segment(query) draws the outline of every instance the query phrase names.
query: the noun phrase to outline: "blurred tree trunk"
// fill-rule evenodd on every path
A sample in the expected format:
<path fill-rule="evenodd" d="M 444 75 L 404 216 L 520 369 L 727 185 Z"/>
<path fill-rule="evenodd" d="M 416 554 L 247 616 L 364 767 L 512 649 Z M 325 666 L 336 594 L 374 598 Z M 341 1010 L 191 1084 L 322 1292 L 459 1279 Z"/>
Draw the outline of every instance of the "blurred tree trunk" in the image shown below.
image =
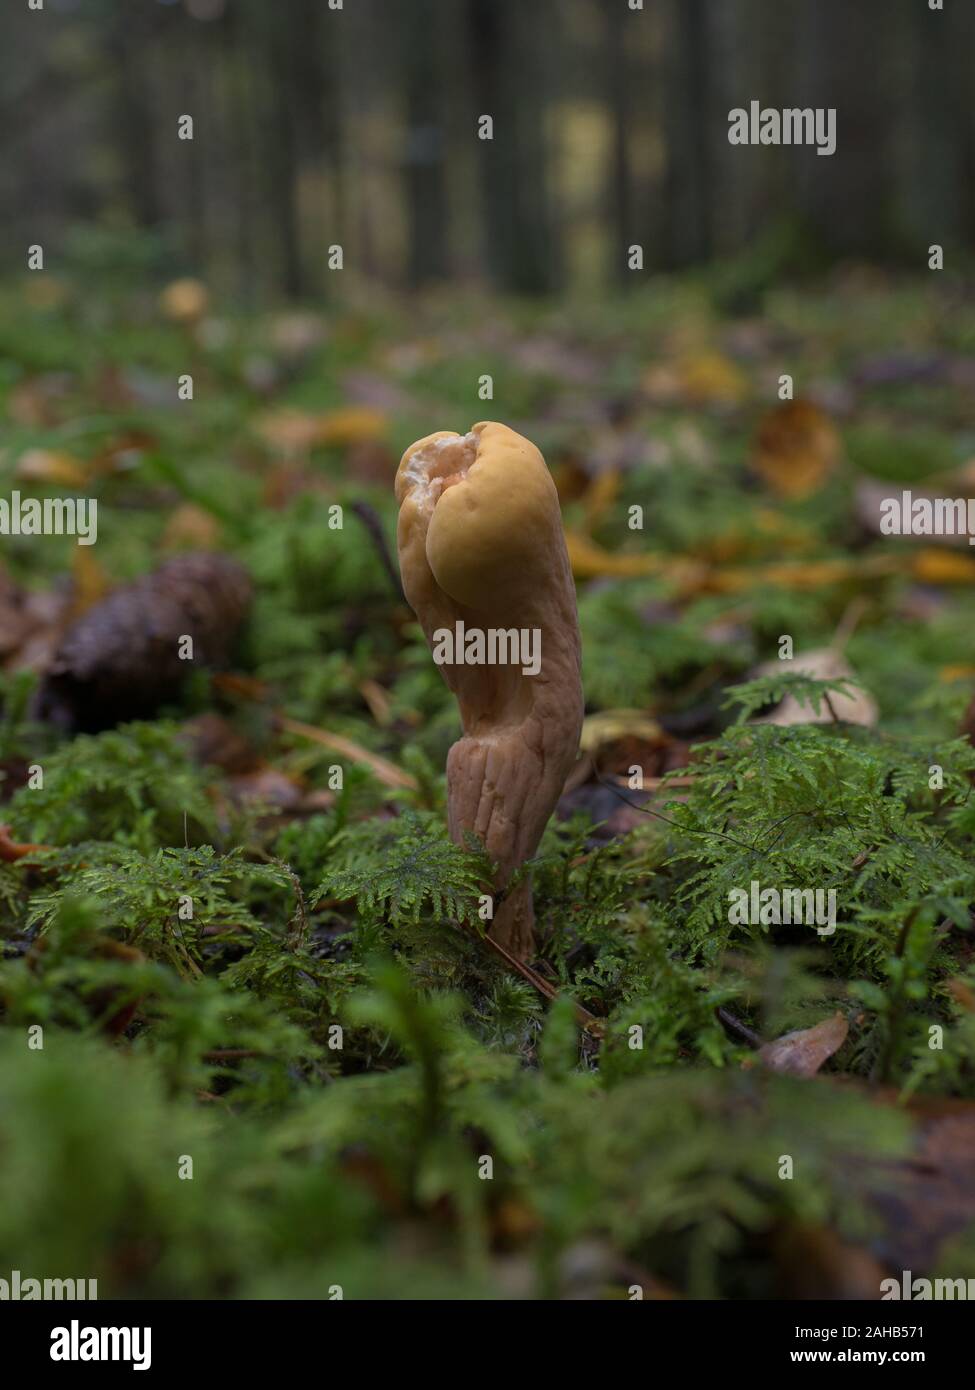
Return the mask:
<path fill-rule="evenodd" d="M 259 157 L 267 216 L 271 227 L 281 285 L 287 296 L 296 297 L 302 293 L 303 285 L 297 206 L 297 160 L 292 102 L 295 46 L 304 39 L 294 23 L 282 23 L 281 14 L 270 7 L 247 8 L 249 60 L 253 95 L 260 117 L 259 127 L 260 135 Z"/>
<path fill-rule="evenodd" d="M 481 167 L 486 259 L 495 280 L 517 292 L 534 293 L 554 289 L 559 277 L 560 257 L 552 222 L 549 189 L 550 176 L 545 121 L 551 98 L 551 70 L 545 55 L 560 27 L 549 0 L 534 0 L 530 6 L 486 0 L 468 0 L 470 63 L 475 107 L 470 125 Z M 494 140 L 477 140 L 477 121 L 485 113 L 494 119 Z"/>
<path fill-rule="evenodd" d="M 115 74 L 114 130 L 119 141 L 127 196 L 136 224 L 146 228 L 156 226 L 161 219 L 161 206 L 158 194 L 160 182 L 156 152 L 160 123 L 166 116 L 152 107 L 146 69 L 153 56 L 152 40 L 157 30 L 156 16 L 148 7 L 126 6 L 113 17 L 106 44 L 111 67 Z M 176 134 L 174 113 L 172 123 L 172 136 Z"/>
<path fill-rule="evenodd" d="M 185 29 L 181 29 L 170 53 L 170 72 L 175 58 L 176 78 L 167 88 L 175 100 L 159 114 L 162 139 L 170 144 L 188 212 L 186 243 L 191 261 L 203 273 L 207 267 L 210 247 L 207 232 L 205 179 L 202 160 L 198 155 L 201 141 L 212 139 L 212 132 L 206 130 L 201 111 L 196 99 L 199 50 L 194 34 Z M 185 114 L 194 118 L 194 140 L 184 142 L 178 138 L 178 118 Z"/>
<path fill-rule="evenodd" d="M 254 127 L 248 67 L 247 29 L 239 8 L 232 7 L 228 12 L 224 35 L 226 62 L 229 71 L 228 98 L 230 109 L 229 121 L 236 134 L 236 140 L 228 152 L 233 164 L 232 173 L 236 214 L 234 219 L 232 236 L 236 251 L 236 265 L 238 292 L 245 303 L 253 302 L 257 267 L 255 251 L 255 224 L 257 220 L 256 167 L 255 155 L 256 135 Z"/>
<path fill-rule="evenodd" d="M 960 93 L 954 80 L 954 62 L 952 24 L 948 13 L 932 13 L 924 6 L 915 11 L 912 40 L 916 66 L 914 101 L 916 144 L 914 173 L 915 230 L 923 247 L 919 248 L 919 266 L 927 263 L 927 246 L 931 243 L 950 244 L 960 232 L 963 182 L 961 161 L 966 127 L 970 122 L 970 85 L 968 102 L 955 100 Z M 967 48 L 968 79 L 971 83 L 972 47 Z"/>
<path fill-rule="evenodd" d="M 322 89 L 322 145 L 321 158 L 327 173 L 328 199 L 319 252 L 323 256 L 328 245 L 341 243 L 345 240 L 348 212 L 348 201 L 346 188 L 344 112 L 341 76 L 348 59 L 348 48 L 344 30 L 335 24 L 325 24 L 323 28 L 323 42 L 321 79 Z"/>
<path fill-rule="evenodd" d="M 835 255 L 860 254 L 889 245 L 893 219 L 893 197 L 888 178 L 892 123 L 889 78 L 891 55 L 890 0 L 857 0 L 856 4 L 825 7 L 813 0 L 807 0 L 806 29 L 809 42 L 808 62 L 815 77 L 810 105 L 836 108 L 836 152 L 830 156 L 819 156 L 809 149 L 807 208 L 820 239 Z M 869 80 L 864 66 L 869 63 Z"/>
<path fill-rule="evenodd" d="M 322 226 L 326 212 L 324 180 L 321 171 L 326 134 L 323 89 L 324 29 L 329 21 L 329 14 L 318 0 L 291 0 L 297 12 L 296 21 L 288 26 L 292 39 L 290 59 L 293 74 L 290 105 L 291 109 L 295 186 L 294 203 L 301 285 L 304 293 L 321 293 L 326 273 L 321 253 L 312 258 L 301 253 L 306 240 L 302 235 L 307 225 Z"/>
<path fill-rule="evenodd" d="M 497 286 L 531 292 L 557 290 L 567 259 L 579 280 L 627 283 L 626 247 L 642 242 L 648 268 L 686 266 L 745 251 L 790 224 L 813 232 L 806 244 L 834 256 L 909 257 L 914 265 L 932 240 L 961 248 L 975 229 L 975 112 L 970 97 L 975 1 L 932 12 L 924 0 L 657 0 L 636 13 L 622 0 L 362 0 L 332 12 L 324 0 L 233 0 L 205 23 L 182 4 L 137 0 L 89 0 L 64 25 L 65 43 L 52 45 L 17 6 L 0 7 L 0 37 L 19 60 L 0 81 L 7 117 L 0 137 L 18 152 L 0 186 L 18 237 L 52 233 L 76 220 L 112 227 L 120 209 L 137 226 L 167 228 L 201 271 L 229 273 L 245 292 L 264 282 L 291 295 L 322 292 L 327 246 L 340 242 L 358 274 L 414 284 L 487 270 Z M 727 111 L 755 100 L 768 107 L 836 108 L 837 152 L 728 146 Z M 175 125 L 181 113 L 194 115 L 195 143 L 178 142 Z M 783 264 L 794 265 L 804 243 L 781 237 Z M 478 140 L 479 116 L 494 119 L 494 140 Z"/>
<path fill-rule="evenodd" d="M 707 0 L 680 0 L 669 12 L 671 53 L 668 65 L 668 99 L 666 113 L 667 168 L 666 196 L 670 211 L 667 258 L 670 265 L 678 267 L 708 258 L 711 250 L 710 214 L 711 166 L 707 115 L 710 103 L 711 79 L 711 55 L 707 22 Z"/>
<path fill-rule="evenodd" d="M 953 136 L 958 148 L 958 157 L 960 237 L 968 246 L 975 241 L 975 105 L 972 101 L 972 56 L 975 51 L 975 6 L 955 7 L 947 15 L 951 63 L 950 92 L 954 125 Z"/>
<path fill-rule="evenodd" d="M 633 128 L 634 116 L 630 85 L 630 64 L 628 60 L 628 40 L 633 41 L 634 15 L 623 6 L 611 6 L 606 13 L 606 86 L 608 103 L 612 114 L 613 142 L 610 187 L 610 216 L 611 226 L 609 276 L 625 284 L 630 274 L 627 263 L 627 247 L 635 241 L 634 212 L 630 171 L 629 148 Z"/>
<path fill-rule="evenodd" d="M 400 13 L 400 23 L 406 27 L 402 37 L 405 54 L 406 113 L 407 125 L 404 151 L 409 229 L 408 273 L 411 284 L 418 285 L 445 276 L 447 265 L 448 224 L 444 161 L 445 141 L 443 114 L 445 71 L 461 57 L 443 52 L 443 31 L 438 23 L 438 0 L 415 0 Z"/>

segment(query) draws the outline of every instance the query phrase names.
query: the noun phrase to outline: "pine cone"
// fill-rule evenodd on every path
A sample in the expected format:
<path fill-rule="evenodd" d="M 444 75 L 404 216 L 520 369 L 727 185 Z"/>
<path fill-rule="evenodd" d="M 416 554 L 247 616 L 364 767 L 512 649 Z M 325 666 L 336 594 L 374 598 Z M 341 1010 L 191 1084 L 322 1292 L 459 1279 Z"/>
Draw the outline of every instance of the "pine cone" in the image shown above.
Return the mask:
<path fill-rule="evenodd" d="M 204 666 L 222 666 L 229 658 L 234 639 L 250 605 L 252 588 L 249 576 L 238 563 L 220 554 L 199 553 L 179 555 L 136 582 L 116 590 L 81 616 L 65 633 L 38 693 L 37 716 L 74 732 L 94 732 L 124 721 L 152 717 L 160 706 L 177 698 L 187 674 Z M 179 654 L 185 637 L 192 637 L 192 660 Z"/>

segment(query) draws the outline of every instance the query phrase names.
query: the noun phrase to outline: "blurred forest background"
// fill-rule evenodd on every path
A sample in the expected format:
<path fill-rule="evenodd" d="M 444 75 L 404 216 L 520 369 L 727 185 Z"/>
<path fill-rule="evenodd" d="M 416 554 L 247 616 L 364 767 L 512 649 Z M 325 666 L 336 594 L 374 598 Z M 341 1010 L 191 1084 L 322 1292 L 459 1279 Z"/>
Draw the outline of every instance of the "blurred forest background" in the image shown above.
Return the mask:
<path fill-rule="evenodd" d="M 101 1297 L 298 1298 L 531 1298 L 877 1298 L 885 1276 L 975 1277 L 975 553 L 964 536 L 890 536 L 879 526 L 883 498 L 975 496 L 975 115 L 970 98 L 975 0 L 689 0 L 365 0 L 43 0 L 3 0 L 0 15 L 0 497 L 98 502 L 98 546 L 22 531 L 0 536 L 0 1193 L 0 1274 L 97 1276 Z M 444 769 L 459 711 L 401 594 L 394 561 L 396 463 L 411 440 L 489 417 L 536 441 L 558 487 L 579 609 L 586 711 L 579 758 L 532 865 L 538 950 L 526 975 L 482 939 L 483 858 L 448 840 Z M 728 145 L 728 111 L 755 100 L 768 107 L 836 107 L 838 152 Z M 755 882 L 839 895 L 835 935 L 734 918 L 728 893 Z M 173 654 L 184 633 L 196 636 L 189 679 Z M 644 245 L 645 273 L 625 270 L 630 244 Z M 494 142 L 477 140 L 479 115 L 494 116 Z"/>
<path fill-rule="evenodd" d="M 327 286 L 327 246 L 342 244 L 347 268 L 396 288 L 452 278 L 528 293 L 607 285 L 626 276 L 625 247 L 640 242 L 649 269 L 675 269 L 737 254 L 759 244 L 780 271 L 814 270 L 847 256 L 917 264 L 929 242 L 966 245 L 975 230 L 975 112 L 970 99 L 975 5 L 950 3 L 938 14 L 923 0 L 651 0 L 635 12 L 626 0 L 348 0 L 340 11 L 320 0 L 47 0 L 42 13 L 10 0 L 0 16 L 3 55 L 0 193 L 11 246 L 41 241 L 65 256 L 78 248 L 116 258 L 157 255 L 170 269 L 181 261 L 221 290 L 253 298 L 321 294 Z M 766 106 L 837 107 L 838 150 L 828 159 L 808 149 L 732 147 L 727 141 L 728 111 L 756 99 Z M 493 143 L 476 139 L 477 117 L 487 112 L 496 121 Z M 194 116 L 194 144 L 177 139 L 178 117 Z M 150 229 L 156 242 L 129 236 L 132 229 Z"/>

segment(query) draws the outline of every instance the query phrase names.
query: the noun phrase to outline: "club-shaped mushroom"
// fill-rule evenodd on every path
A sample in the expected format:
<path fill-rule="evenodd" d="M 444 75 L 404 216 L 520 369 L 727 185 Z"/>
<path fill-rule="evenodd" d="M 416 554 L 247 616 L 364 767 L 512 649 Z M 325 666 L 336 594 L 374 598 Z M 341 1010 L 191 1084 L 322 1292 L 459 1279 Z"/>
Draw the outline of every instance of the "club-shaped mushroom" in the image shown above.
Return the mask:
<path fill-rule="evenodd" d="M 440 431 L 418 441 L 405 451 L 396 478 L 399 559 L 405 595 L 417 616 L 459 706 L 464 736 L 451 747 L 447 761 L 449 831 L 458 844 L 472 831 L 497 865 L 492 890 L 499 900 L 489 934 L 519 960 L 531 956 L 534 944 L 532 892 L 527 878 L 508 891 L 512 874 L 534 853 L 576 756 L 583 714 L 578 619 L 556 488 L 540 452 L 531 442 L 500 423 L 476 423 L 466 435 Z M 442 659 L 449 636 L 455 641 L 449 659 Z"/>

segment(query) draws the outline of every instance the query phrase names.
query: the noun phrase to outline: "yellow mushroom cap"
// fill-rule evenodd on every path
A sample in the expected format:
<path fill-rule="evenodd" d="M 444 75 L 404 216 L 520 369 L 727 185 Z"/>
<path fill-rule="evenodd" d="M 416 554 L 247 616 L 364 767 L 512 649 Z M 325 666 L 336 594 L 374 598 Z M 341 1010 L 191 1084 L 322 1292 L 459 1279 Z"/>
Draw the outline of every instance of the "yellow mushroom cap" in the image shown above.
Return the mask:
<path fill-rule="evenodd" d="M 441 431 L 415 443 L 404 455 L 397 475 L 396 496 L 401 503 L 411 497 L 419 512 L 428 515 L 425 549 L 430 569 L 439 587 L 455 601 L 468 607 L 503 606 L 528 599 L 562 547 L 561 520 L 557 491 L 539 449 L 532 442 L 498 422 L 479 422 L 466 436 Z"/>

